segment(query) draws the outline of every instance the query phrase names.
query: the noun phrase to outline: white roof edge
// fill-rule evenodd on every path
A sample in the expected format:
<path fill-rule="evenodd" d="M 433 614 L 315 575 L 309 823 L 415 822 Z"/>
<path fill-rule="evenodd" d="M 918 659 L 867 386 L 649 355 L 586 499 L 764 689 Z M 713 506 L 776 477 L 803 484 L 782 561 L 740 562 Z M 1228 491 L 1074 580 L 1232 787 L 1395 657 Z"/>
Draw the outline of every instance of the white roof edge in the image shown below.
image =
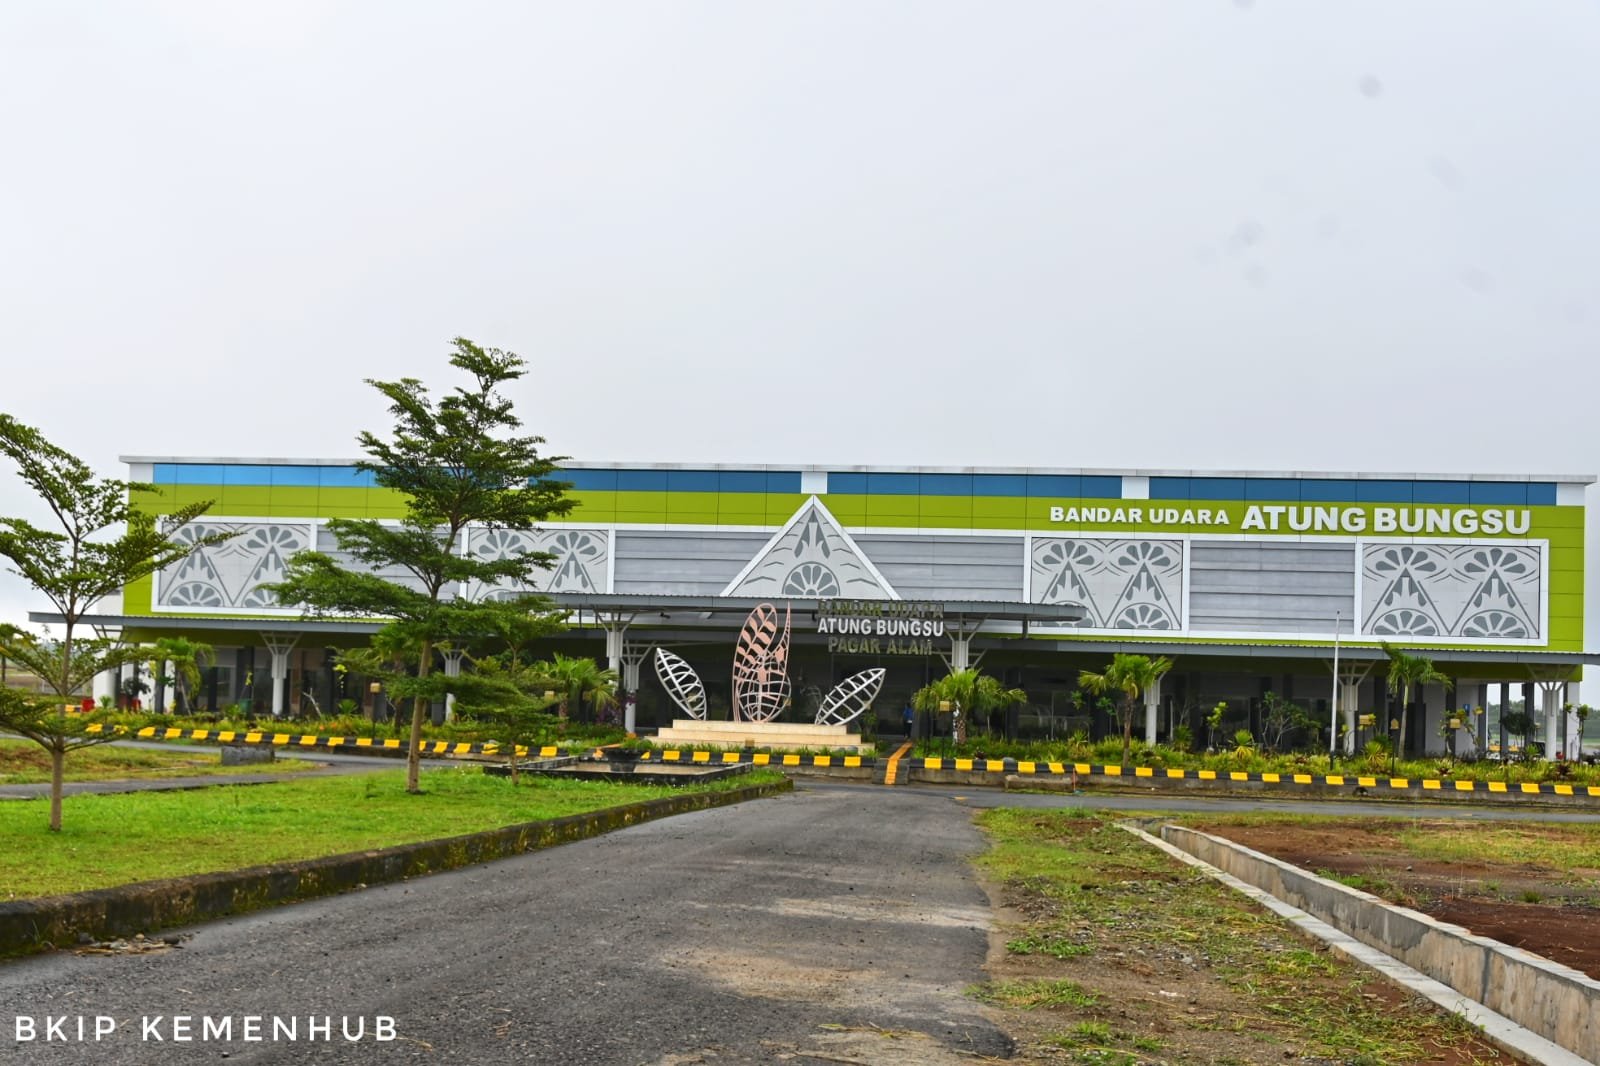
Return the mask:
<path fill-rule="evenodd" d="M 679 463 L 575 460 L 562 463 L 563 469 L 598 469 L 784 472 L 886 473 L 1053 475 L 1152 477 L 1256 478 L 1358 480 L 1545 482 L 1568 484 L 1594 484 L 1598 478 L 1592 474 L 1494 473 L 1219 470 L 993 466 L 911 466 L 757 463 Z M 147 456 L 118 456 L 122 463 L 221 465 L 351 466 L 360 460 L 348 458 Z"/>

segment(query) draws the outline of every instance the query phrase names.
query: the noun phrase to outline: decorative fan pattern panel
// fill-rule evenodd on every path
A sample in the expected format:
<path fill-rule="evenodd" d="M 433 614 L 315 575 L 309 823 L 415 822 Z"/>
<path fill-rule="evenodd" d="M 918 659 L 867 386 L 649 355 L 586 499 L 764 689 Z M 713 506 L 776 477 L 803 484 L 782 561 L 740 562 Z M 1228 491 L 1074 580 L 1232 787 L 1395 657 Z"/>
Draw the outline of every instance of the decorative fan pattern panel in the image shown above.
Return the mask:
<path fill-rule="evenodd" d="M 532 592 L 568 592 L 589 593 L 606 592 L 610 546 L 608 532 L 598 529 L 563 527 L 530 531 L 474 528 L 468 530 L 468 550 L 476 559 L 497 560 L 533 552 L 548 553 L 556 557 L 550 570 L 535 570 L 533 582 L 521 589 L 505 585 L 490 588 L 474 584 L 465 591 L 470 599 L 507 599 Z"/>
<path fill-rule="evenodd" d="M 161 571 L 157 576 L 155 608 L 178 611 L 239 609 L 243 610 L 284 609 L 274 596 L 261 586 L 283 580 L 289 558 L 312 545 L 312 528 L 305 524 L 200 521 L 190 523 L 174 534 L 177 541 L 189 543 L 209 534 L 232 532 L 236 535 L 223 543 L 196 550 L 180 562 Z"/>
<path fill-rule="evenodd" d="M 1441 544 L 1399 544 L 1378 542 L 1362 546 L 1362 633 L 1380 637 L 1434 637 L 1479 638 L 1486 640 L 1541 640 L 1544 631 L 1542 602 L 1543 546 L 1538 544 L 1486 545 L 1481 543 Z"/>
<path fill-rule="evenodd" d="M 1082 624 L 1085 628 L 1170 631 L 1182 629 L 1183 546 L 1180 540 L 1117 538 L 1035 538 L 1031 558 L 1032 598 L 1038 604 L 1081 604 L 1087 611 Z"/>

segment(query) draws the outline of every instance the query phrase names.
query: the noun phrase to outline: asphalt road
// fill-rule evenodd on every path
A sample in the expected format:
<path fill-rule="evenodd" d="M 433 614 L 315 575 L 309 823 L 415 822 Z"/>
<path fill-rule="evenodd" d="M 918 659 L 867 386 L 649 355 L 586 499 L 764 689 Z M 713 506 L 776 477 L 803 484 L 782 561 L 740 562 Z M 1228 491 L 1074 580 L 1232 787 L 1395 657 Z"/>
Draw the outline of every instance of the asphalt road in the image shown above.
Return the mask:
<path fill-rule="evenodd" d="M 197 927 L 179 949 L 132 956 L 80 956 L 63 952 L 0 965 L 0 1063 L 7 1064 L 229 1062 L 503 1062 L 685 1066 L 692 1063 L 971 1062 L 964 1053 L 1005 1056 L 1011 1044 L 963 989 L 980 979 L 988 944 L 989 905 L 968 861 L 983 845 L 968 808 L 921 791 L 802 786 L 797 794 L 664 820 L 532 855 Z M 99 1043 L 16 1042 L 16 1017 L 33 1018 L 42 1035 L 45 1015 L 86 1020 L 91 1038 L 97 1014 L 117 1019 L 118 1028 Z M 231 1018 L 234 1042 L 173 1044 L 173 1014 Z M 244 1016 L 299 1018 L 298 1042 L 242 1043 Z M 334 1041 L 307 1042 L 306 1017 L 332 1016 Z M 338 1019 L 367 1018 L 367 1040 L 345 1043 Z M 379 1014 L 395 1018 L 397 1041 L 370 1039 Z M 158 1016 L 165 1043 L 143 1038 L 143 1019 Z"/>

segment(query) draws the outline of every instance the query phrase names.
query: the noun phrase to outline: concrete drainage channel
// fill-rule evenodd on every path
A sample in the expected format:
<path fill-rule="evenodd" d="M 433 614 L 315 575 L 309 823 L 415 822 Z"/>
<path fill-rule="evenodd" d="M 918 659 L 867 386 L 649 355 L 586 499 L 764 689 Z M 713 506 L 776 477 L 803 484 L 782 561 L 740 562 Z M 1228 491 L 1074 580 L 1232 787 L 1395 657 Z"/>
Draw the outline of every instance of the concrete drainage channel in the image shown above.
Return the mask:
<path fill-rule="evenodd" d="M 1314 937 L 1478 1025 L 1487 1039 L 1513 1054 L 1543 1066 L 1581 1066 L 1600 1062 L 1600 982 L 1578 971 L 1307 872 L 1275 858 L 1215 836 L 1174 825 L 1161 825 L 1160 839 L 1129 823 L 1122 828 L 1253 898 Z"/>

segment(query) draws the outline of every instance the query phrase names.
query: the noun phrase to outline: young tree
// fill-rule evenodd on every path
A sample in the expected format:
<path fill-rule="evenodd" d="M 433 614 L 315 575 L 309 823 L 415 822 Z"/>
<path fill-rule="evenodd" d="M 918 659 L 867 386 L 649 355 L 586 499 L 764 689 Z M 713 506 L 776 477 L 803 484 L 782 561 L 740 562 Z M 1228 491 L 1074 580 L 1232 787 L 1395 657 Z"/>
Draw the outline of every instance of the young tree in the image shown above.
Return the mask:
<path fill-rule="evenodd" d="M 513 786 L 519 782 L 517 747 L 531 749 L 558 724 L 559 719 L 548 711 L 554 701 L 542 698 L 543 681 L 511 651 L 493 656 L 485 656 L 474 661 L 474 672 L 456 693 L 459 713 L 472 719 L 494 740 L 500 744 L 507 759 Z"/>
<path fill-rule="evenodd" d="M 98 478 L 84 462 L 45 439 L 39 431 L 0 413 L 0 450 L 15 466 L 18 475 L 54 515 L 54 526 L 46 529 L 21 518 L 0 518 L 0 557 L 53 605 L 61 618 L 62 638 L 50 642 L 11 631 L 0 654 L 27 667 L 51 689 L 48 695 L 38 696 L 6 690 L 0 693 L 0 724 L 49 750 L 52 761 L 50 830 L 61 829 L 61 797 L 65 758 L 69 751 L 115 739 L 111 731 L 89 732 L 95 717 L 69 714 L 66 706 L 99 672 L 141 660 L 141 651 L 116 638 L 79 636 L 81 621 L 101 600 L 140 578 L 175 564 L 195 550 L 222 542 L 227 534 L 207 534 L 180 541 L 178 532 L 210 508 L 210 500 L 178 508 L 160 520 L 134 504 L 132 494 L 157 494 L 153 485 Z"/>
<path fill-rule="evenodd" d="M 192 713 L 203 670 L 215 661 L 214 649 L 210 645 L 179 636 L 159 638 L 153 646 L 152 674 L 165 674 L 165 663 L 171 663 L 173 671 L 170 679 L 173 685 L 176 713 L 182 715 Z"/>
<path fill-rule="evenodd" d="M 1441 684 L 1448 692 L 1453 686 L 1453 680 L 1436 669 L 1431 660 L 1425 657 L 1409 655 L 1387 643 L 1381 643 L 1382 649 L 1389 659 L 1387 682 L 1390 693 L 1400 696 L 1400 731 L 1396 751 L 1399 758 L 1406 758 L 1406 741 L 1409 697 L 1413 686 L 1422 686 L 1428 684 Z"/>
<path fill-rule="evenodd" d="M 469 600 L 452 594 L 459 588 L 527 585 L 536 569 L 550 566 L 551 555 L 531 552 L 493 561 L 465 554 L 461 535 L 469 524 L 522 532 L 574 506 L 563 495 L 567 484 L 550 478 L 562 457 L 540 456 L 541 437 L 515 435 L 522 424 L 500 387 L 525 376 L 525 362 L 516 355 L 456 338 L 449 363 L 472 381 L 436 402 L 420 380 L 367 381 L 389 400 L 394 431 L 388 440 L 366 431 L 357 438 L 367 457 L 356 466 L 373 474 L 378 485 L 404 494 L 407 511 L 397 527 L 368 519 L 330 519 L 327 524 L 338 545 L 363 568 L 350 570 L 325 553 L 301 552 L 290 561 L 284 581 L 273 588 L 282 603 L 302 606 L 311 614 L 388 619 L 378 643 L 405 658 L 412 670 L 390 678 L 389 691 L 413 702 L 407 770 L 407 791 L 419 792 L 421 730 L 430 703 L 448 693 L 457 679 L 434 673 L 434 658 L 442 643 L 465 642 L 494 632 L 499 618 L 546 604 L 541 597 Z M 411 579 L 403 583 L 378 576 L 385 569 L 403 570 Z"/>
<path fill-rule="evenodd" d="M 1158 681 L 1174 664 L 1166 657 L 1153 658 L 1137 654 L 1115 653 L 1111 664 L 1102 672 L 1080 671 L 1079 686 L 1095 695 L 1119 695 L 1118 713 L 1123 733 L 1123 763 L 1127 762 L 1131 752 L 1132 729 L 1140 696 Z"/>
<path fill-rule="evenodd" d="M 955 743 L 965 743 L 967 724 L 977 715 L 987 715 L 993 711 L 1026 702 L 1026 693 L 1020 689 L 1006 689 L 999 679 L 980 673 L 975 667 L 949 674 L 918 690 L 912 697 L 913 708 L 924 713 L 939 712 L 941 703 L 948 703 L 955 714 Z"/>
<path fill-rule="evenodd" d="M 1281 751 L 1285 739 L 1292 731 L 1313 725 L 1311 718 L 1304 708 L 1269 691 L 1264 695 L 1261 721 L 1262 745 L 1270 754 Z"/>
<path fill-rule="evenodd" d="M 593 717 L 598 718 L 600 712 L 616 705 L 618 678 L 616 671 L 601 667 L 593 659 L 582 657 L 568 657 L 555 652 L 549 661 L 531 664 L 530 671 L 539 684 L 557 693 L 561 716 L 566 717 L 587 704 Z"/>

